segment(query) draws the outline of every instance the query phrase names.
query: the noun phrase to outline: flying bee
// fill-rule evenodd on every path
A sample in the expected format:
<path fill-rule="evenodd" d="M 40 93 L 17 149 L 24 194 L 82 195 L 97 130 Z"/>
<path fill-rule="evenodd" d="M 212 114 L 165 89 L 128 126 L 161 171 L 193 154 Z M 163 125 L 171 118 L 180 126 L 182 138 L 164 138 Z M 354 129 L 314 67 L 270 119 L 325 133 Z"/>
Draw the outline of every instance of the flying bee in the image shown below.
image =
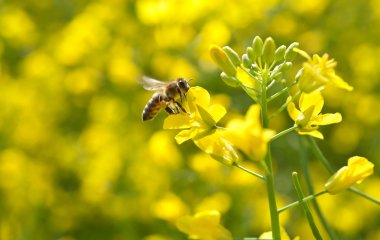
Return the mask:
<path fill-rule="evenodd" d="M 187 113 L 186 111 L 182 106 L 176 99 L 180 98 L 181 104 L 186 98 L 186 94 L 190 87 L 189 80 L 182 78 L 178 78 L 177 80 L 169 82 L 164 82 L 153 79 L 147 77 L 143 77 L 141 83 L 146 90 L 152 91 L 156 91 L 146 105 L 143 111 L 142 116 L 142 120 L 144 121 L 152 119 L 156 116 L 161 109 L 163 109 L 170 114 L 177 114 L 181 112 Z"/>

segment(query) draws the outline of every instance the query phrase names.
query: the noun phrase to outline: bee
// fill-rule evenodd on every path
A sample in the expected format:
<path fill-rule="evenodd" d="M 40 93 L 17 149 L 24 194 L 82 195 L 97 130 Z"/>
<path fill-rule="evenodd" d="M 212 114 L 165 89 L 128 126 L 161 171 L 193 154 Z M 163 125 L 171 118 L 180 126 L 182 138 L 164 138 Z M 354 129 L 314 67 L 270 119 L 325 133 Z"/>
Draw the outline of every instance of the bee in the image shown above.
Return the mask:
<path fill-rule="evenodd" d="M 160 81 L 147 77 L 143 77 L 141 83 L 146 90 L 152 91 L 156 91 L 146 105 L 142 113 L 142 120 L 144 121 L 152 119 L 156 116 L 161 109 L 165 109 L 166 112 L 170 114 L 177 114 L 181 112 L 187 113 L 185 109 L 182 106 L 176 99 L 180 98 L 181 104 L 186 98 L 186 94 L 190 87 L 189 80 L 182 78 L 178 78 L 177 80 L 169 82 L 164 82 Z"/>

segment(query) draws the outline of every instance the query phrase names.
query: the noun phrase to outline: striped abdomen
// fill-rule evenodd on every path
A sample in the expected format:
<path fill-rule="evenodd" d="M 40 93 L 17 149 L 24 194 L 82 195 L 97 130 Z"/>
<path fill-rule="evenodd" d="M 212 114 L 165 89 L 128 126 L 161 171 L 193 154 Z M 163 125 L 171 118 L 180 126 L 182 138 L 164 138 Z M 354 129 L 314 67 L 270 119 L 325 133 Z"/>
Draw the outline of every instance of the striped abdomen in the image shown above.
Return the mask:
<path fill-rule="evenodd" d="M 161 109 L 166 107 L 166 103 L 162 100 L 163 96 L 156 92 L 148 102 L 145 107 L 142 114 L 142 120 L 144 121 L 152 119 L 156 116 Z"/>

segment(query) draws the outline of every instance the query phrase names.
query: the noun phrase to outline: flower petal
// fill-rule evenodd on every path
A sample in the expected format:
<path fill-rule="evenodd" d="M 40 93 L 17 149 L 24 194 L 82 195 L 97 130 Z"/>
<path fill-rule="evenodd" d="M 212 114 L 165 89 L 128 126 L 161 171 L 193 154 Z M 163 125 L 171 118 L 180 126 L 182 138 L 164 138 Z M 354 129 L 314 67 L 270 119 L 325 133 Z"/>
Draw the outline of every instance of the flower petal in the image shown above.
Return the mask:
<path fill-rule="evenodd" d="M 236 77 L 238 78 L 241 83 L 247 86 L 255 88 L 259 87 L 256 85 L 258 85 L 255 79 L 242 69 L 243 68 L 237 67 Z"/>
<path fill-rule="evenodd" d="M 333 175 L 329 178 L 325 184 L 325 189 L 331 194 L 335 194 L 346 189 L 350 187 L 355 183 L 359 183 L 369 176 L 373 174 L 374 164 L 370 162 L 364 157 L 355 156 L 348 159 L 348 164 L 340 169 Z"/>
<path fill-rule="evenodd" d="M 323 134 L 320 132 L 316 130 L 311 131 L 307 131 L 297 130 L 297 132 L 301 135 L 309 135 L 316 138 L 323 139 L 324 139 Z"/>
<path fill-rule="evenodd" d="M 211 106 L 208 109 L 208 111 L 211 115 L 215 121 L 216 122 L 217 122 L 226 114 L 226 110 L 222 105 L 218 104 L 215 104 Z"/>
<path fill-rule="evenodd" d="M 351 176 L 355 176 L 360 179 L 356 181 L 356 183 L 360 183 L 368 176 L 372 175 L 373 173 L 374 164 L 370 162 L 365 158 L 364 157 L 354 156 L 355 157 L 351 157 L 348 161 L 348 166 L 350 170 L 349 173 Z"/>
<path fill-rule="evenodd" d="M 247 111 L 245 118 L 246 124 L 251 126 L 253 128 L 261 128 L 260 119 L 260 117 L 261 109 L 259 104 L 252 104 Z"/>
<path fill-rule="evenodd" d="M 197 112 L 196 104 L 197 105 L 199 105 L 203 107 L 203 108 L 207 108 L 209 106 L 210 100 L 210 95 L 208 92 L 208 91 L 201 87 L 198 86 L 190 88 L 187 94 L 187 100 L 189 107 L 189 111 L 192 112 Z"/>
<path fill-rule="evenodd" d="M 311 124 L 320 125 L 327 125 L 341 122 L 342 121 L 342 117 L 340 113 L 335 113 L 333 114 L 329 113 L 327 114 L 323 114 L 318 116 L 316 121 L 315 121 Z"/>
<path fill-rule="evenodd" d="M 292 102 L 288 104 L 287 109 L 288 112 L 290 117 L 291 117 L 293 121 L 296 121 L 298 117 L 302 114 L 297 108 L 296 110 L 295 104 Z"/>
<path fill-rule="evenodd" d="M 212 127 L 216 125 L 216 122 L 212 116 L 206 109 L 201 106 L 197 104 L 196 106 L 200 116 L 204 123 L 206 123 L 208 127 Z"/>
<path fill-rule="evenodd" d="M 353 87 L 351 86 L 341 78 L 338 76 L 334 74 L 331 78 L 330 80 L 331 80 L 332 85 L 333 85 L 340 88 L 350 91 L 354 90 L 353 89 Z"/>
<path fill-rule="evenodd" d="M 178 229 L 188 234 L 192 238 L 208 240 L 218 239 L 223 240 L 232 240 L 231 233 L 220 224 L 220 212 L 213 210 L 208 211 L 200 212 L 192 216 L 184 216 L 177 220 L 176 224 Z"/>
<path fill-rule="evenodd" d="M 215 133 L 207 136 L 197 140 L 193 139 L 194 143 L 203 151 L 222 163 L 227 165 L 231 165 L 235 162 L 238 161 L 238 155 L 235 150 L 230 144 L 230 143 L 223 138 L 219 133 L 218 131 Z"/>
<path fill-rule="evenodd" d="M 173 115 L 169 115 L 169 116 L 165 118 L 163 126 L 164 129 L 184 129 L 189 128 L 192 126 L 192 122 L 193 122 L 189 114 L 177 114 Z"/>
<path fill-rule="evenodd" d="M 198 134 L 198 130 L 193 128 L 193 129 L 182 130 L 182 131 L 178 133 L 175 137 L 175 141 L 176 140 L 178 144 L 181 144 L 186 141 L 194 137 Z"/>
<path fill-rule="evenodd" d="M 315 106 L 314 109 L 313 115 L 316 115 L 321 112 L 324 102 L 323 98 L 320 92 L 313 92 L 308 94 L 304 93 L 302 94 L 301 95 L 299 102 L 299 106 L 301 111 L 303 112 L 311 106 Z"/>

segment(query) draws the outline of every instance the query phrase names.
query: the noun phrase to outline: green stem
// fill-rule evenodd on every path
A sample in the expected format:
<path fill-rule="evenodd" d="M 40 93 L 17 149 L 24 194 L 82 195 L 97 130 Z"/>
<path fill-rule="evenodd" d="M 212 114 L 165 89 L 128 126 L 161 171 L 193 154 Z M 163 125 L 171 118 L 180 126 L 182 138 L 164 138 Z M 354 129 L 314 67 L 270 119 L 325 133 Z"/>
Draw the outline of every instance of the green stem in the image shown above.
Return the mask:
<path fill-rule="evenodd" d="M 280 96 L 282 94 L 286 92 L 293 86 L 298 82 L 294 82 L 288 86 L 284 88 L 278 92 L 267 98 L 267 102 L 269 102 Z"/>
<path fill-rule="evenodd" d="M 278 133 L 271 138 L 270 140 L 271 142 L 284 135 L 291 132 L 297 128 L 299 126 L 295 125 L 291 127 L 279 133 Z"/>
<path fill-rule="evenodd" d="M 288 105 L 290 103 L 302 93 L 299 90 L 296 94 L 291 97 L 291 99 L 289 99 L 275 112 L 271 115 L 271 118 L 275 117 L 277 115 L 283 111 Z"/>
<path fill-rule="evenodd" d="M 348 190 L 357 194 L 379 205 L 380 205 L 380 200 L 377 199 L 364 193 L 361 191 L 353 187 L 350 187 Z"/>
<path fill-rule="evenodd" d="M 272 235 L 274 240 L 281 240 L 280 230 L 279 215 L 277 211 L 277 206 L 275 193 L 273 173 L 270 142 L 268 144 L 267 152 L 265 157 L 266 171 L 266 176 L 265 174 L 267 192 L 269 205 L 270 215 L 271 219 Z M 262 91 L 261 106 L 262 120 L 263 128 L 269 128 L 269 121 L 267 105 L 267 99 L 266 84 L 268 81 L 268 74 L 266 70 L 264 70 L 263 78 L 263 82 L 261 86 Z"/>
<path fill-rule="evenodd" d="M 306 197 L 302 198 L 302 200 L 297 201 L 287 205 L 277 210 L 279 211 L 276 212 L 280 213 L 284 211 L 295 207 L 299 205 L 300 205 L 301 202 L 306 202 L 314 199 L 321 195 L 325 194 L 326 193 L 328 192 L 325 190 L 323 191 L 313 195 L 310 195 Z"/>
<path fill-rule="evenodd" d="M 309 223 L 309 225 L 312 231 L 314 236 L 317 240 L 321 240 L 323 239 L 316 225 L 307 202 L 302 201 L 302 200 L 304 197 L 299 181 L 297 172 L 293 172 L 292 176 L 293 182 L 294 185 L 299 199 L 300 199 L 301 205 L 303 208 Z"/>
<path fill-rule="evenodd" d="M 316 142 L 314 138 L 310 136 L 307 136 L 306 138 L 314 154 L 317 158 L 323 164 L 330 174 L 333 174 L 334 172 L 334 171 L 330 164 L 320 149 Z"/>
<path fill-rule="evenodd" d="M 273 86 L 276 81 L 274 80 L 272 80 L 271 83 L 270 82 L 266 88 L 266 90 L 268 90 Z"/>
<path fill-rule="evenodd" d="M 306 147 L 303 141 L 302 140 L 304 139 L 299 136 L 298 138 L 299 140 L 299 152 L 300 158 L 299 158 L 301 165 L 302 172 L 305 174 L 306 185 L 309 192 L 309 194 L 314 195 L 314 188 L 312 183 L 312 179 L 309 166 L 309 158 L 307 155 Z M 323 214 L 316 199 L 314 197 L 311 202 L 320 221 L 331 239 L 338 239 L 333 229 L 331 228 Z"/>
<path fill-rule="evenodd" d="M 233 166 L 234 166 L 254 176 L 259 178 L 260 179 L 265 181 L 265 177 L 248 169 L 242 166 L 235 162 L 234 161 Z"/>

